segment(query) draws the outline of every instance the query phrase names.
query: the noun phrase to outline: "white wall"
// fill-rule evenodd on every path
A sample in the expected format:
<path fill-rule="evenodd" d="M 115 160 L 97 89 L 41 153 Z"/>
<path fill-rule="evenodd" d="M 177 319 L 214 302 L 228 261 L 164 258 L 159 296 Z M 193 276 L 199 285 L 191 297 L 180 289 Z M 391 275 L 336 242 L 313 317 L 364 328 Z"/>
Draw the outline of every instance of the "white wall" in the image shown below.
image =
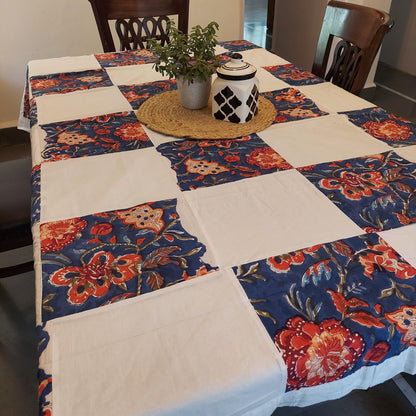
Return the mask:
<path fill-rule="evenodd" d="M 393 0 L 391 6 L 390 13 L 396 23 L 390 33 L 385 38 L 381 52 L 380 59 L 383 62 L 402 71 L 410 74 L 416 77 L 416 0 Z"/>
<path fill-rule="evenodd" d="M 0 128 L 16 127 L 24 84 L 27 63 L 31 60 L 55 57 L 90 54 L 103 51 L 102 49 L 90 4 L 87 0 L 1 0 L 0 9 L 1 22 L 0 27 L 0 48 L 2 55 L 0 62 Z M 190 0 L 190 26 L 198 24 L 204 25 L 215 19 L 220 25 L 219 40 L 228 40 L 239 39 L 243 38 L 243 22 L 244 0 L 212 0 L 208 2 L 204 0 Z"/>

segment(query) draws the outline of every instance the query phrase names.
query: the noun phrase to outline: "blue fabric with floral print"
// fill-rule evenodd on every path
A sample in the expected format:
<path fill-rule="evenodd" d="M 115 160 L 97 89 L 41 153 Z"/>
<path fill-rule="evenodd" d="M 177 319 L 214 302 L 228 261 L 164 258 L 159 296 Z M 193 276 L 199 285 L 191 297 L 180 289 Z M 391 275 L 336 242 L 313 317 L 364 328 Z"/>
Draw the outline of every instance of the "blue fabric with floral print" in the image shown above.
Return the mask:
<path fill-rule="evenodd" d="M 299 68 L 292 64 L 287 64 L 283 65 L 279 65 L 262 67 L 276 77 L 280 79 L 290 85 L 296 86 L 303 85 L 311 85 L 318 84 L 324 82 L 324 80 L 308 71 Z"/>
<path fill-rule="evenodd" d="M 342 112 L 339 114 L 347 114 L 349 121 L 365 130 L 369 134 L 393 147 L 399 147 L 412 145 L 416 145 L 416 124 L 413 122 L 389 113 L 380 107 L 372 107 L 367 109 L 352 111 Z"/>
<path fill-rule="evenodd" d="M 44 160 L 55 161 L 70 158 L 99 155 L 109 153 L 139 149 L 149 147 L 153 145 L 146 133 L 133 112 L 123 112 L 92 117 L 76 120 L 57 123 L 44 124 L 40 126 L 46 133 L 46 145 L 41 154 Z"/>
<path fill-rule="evenodd" d="M 235 267 L 234 271 L 252 304 L 269 334 L 281 352 L 288 369 L 287 391 L 321 384 L 345 377 L 363 366 L 374 365 L 400 353 L 409 346 L 416 346 L 416 270 L 382 239 L 374 233 L 319 245 Z"/>
<path fill-rule="evenodd" d="M 103 68 L 145 64 L 152 63 L 156 62 L 157 58 L 154 53 L 149 50 L 144 49 L 142 50 L 134 50 L 119 52 L 112 52 L 100 54 L 96 54 L 95 57 L 99 63 Z"/>
<path fill-rule="evenodd" d="M 31 225 L 33 225 L 40 220 L 40 201 L 41 195 L 40 197 L 41 185 L 40 181 L 41 169 L 41 165 L 36 165 L 32 168 L 31 177 Z"/>
<path fill-rule="evenodd" d="M 286 89 L 278 90 L 262 93 L 263 96 L 273 103 L 277 111 L 276 117 L 273 124 L 311 118 L 312 118 L 329 114 L 319 109 L 314 102 L 298 90 L 293 88 L 288 88 Z"/>
<path fill-rule="evenodd" d="M 290 164 L 271 148 L 256 134 L 253 134 L 236 139 L 218 140 L 180 140 L 159 145 L 156 149 L 170 160 L 172 167 L 176 173 L 180 190 L 187 190 L 230 182 L 293 168 Z"/>
<path fill-rule="evenodd" d="M 78 72 L 72 72 L 34 76 L 30 78 L 30 82 L 32 94 L 33 97 L 36 97 L 47 94 L 66 93 L 93 88 L 112 86 L 113 84 L 105 70 L 101 69 L 97 70 L 90 70 Z"/>
<path fill-rule="evenodd" d="M 30 125 L 31 129 L 34 125 L 36 125 L 38 121 L 37 118 L 37 106 L 36 101 L 33 97 L 29 102 L 29 115 Z"/>
<path fill-rule="evenodd" d="M 43 309 L 42 321 L 78 312 L 149 292 L 208 273 L 213 268 L 201 260 L 206 248 L 182 227 L 176 208 L 177 201 L 174 199 L 138 205 L 129 209 L 118 210 L 77 218 L 40 224 L 40 239 L 43 283 L 42 288 Z"/>
<path fill-rule="evenodd" d="M 317 165 L 297 169 L 358 225 L 368 232 L 385 230 L 400 227 L 416 221 L 416 196 L 414 190 L 416 186 L 416 164 L 405 160 L 392 151 L 386 153 Z"/>
<path fill-rule="evenodd" d="M 231 41 L 219 42 L 219 45 L 232 52 L 239 52 L 252 49 L 256 49 L 260 47 L 248 41 L 244 40 L 239 40 L 237 41 Z"/>
<path fill-rule="evenodd" d="M 118 87 L 122 93 L 129 102 L 133 109 L 137 110 L 143 102 L 145 102 L 149 98 L 157 94 L 168 91 L 176 90 L 177 88 L 176 80 L 164 80 L 162 81 L 157 81 L 149 83 L 142 84 L 128 85 L 122 85 Z"/>

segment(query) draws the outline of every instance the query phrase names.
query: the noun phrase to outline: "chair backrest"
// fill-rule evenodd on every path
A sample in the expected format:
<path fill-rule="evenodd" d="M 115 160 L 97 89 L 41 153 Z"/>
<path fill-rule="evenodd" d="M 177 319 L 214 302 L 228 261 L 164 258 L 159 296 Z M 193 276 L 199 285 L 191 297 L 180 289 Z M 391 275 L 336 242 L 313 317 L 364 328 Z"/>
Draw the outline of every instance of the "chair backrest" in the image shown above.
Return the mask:
<path fill-rule="evenodd" d="M 319 39 L 316 53 L 312 70 L 313 73 L 355 94 L 359 94 L 363 88 L 372 64 L 385 34 L 391 29 L 394 23 L 389 14 L 372 8 L 338 1 L 330 1 L 327 7 Z M 341 38 L 334 50 L 332 65 L 327 72 L 328 62 L 334 37 Z"/>
<path fill-rule="evenodd" d="M 147 47 L 147 40 L 151 38 L 156 38 L 163 44 L 169 41 L 166 32 L 166 24 L 170 16 L 178 16 L 178 29 L 185 33 L 188 33 L 189 5 L 189 0 L 89 0 L 91 4 L 103 47 L 104 52 L 112 52 L 116 51 L 114 42 L 109 23 L 109 21 L 115 20 L 116 27 L 116 31 L 120 41 L 120 50 L 142 49 Z"/>

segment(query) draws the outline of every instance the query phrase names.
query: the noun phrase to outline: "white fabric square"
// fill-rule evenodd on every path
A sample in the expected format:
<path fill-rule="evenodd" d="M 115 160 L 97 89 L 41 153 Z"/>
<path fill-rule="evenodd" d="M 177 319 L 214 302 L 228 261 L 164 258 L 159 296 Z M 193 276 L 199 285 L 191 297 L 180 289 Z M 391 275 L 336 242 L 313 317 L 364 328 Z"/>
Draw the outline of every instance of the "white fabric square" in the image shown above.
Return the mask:
<path fill-rule="evenodd" d="M 285 390 L 286 373 L 283 361 L 232 272 L 218 272 L 148 294 L 101 308 L 49 321 L 46 328 L 49 333 L 53 350 L 52 373 L 53 383 L 53 416 L 79 415 L 169 415 L 185 416 L 204 415 L 235 415 L 269 400 L 271 395 L 281 395 Z M 121 359 L 110 359 L 115 354 Z"/>
<path fill-rule="evenodd" d="M 160 80 L 169 79 L 168 75 L 167 77 L 158 72 L 154 68 L 154 64 L 144 64 L 139 66 L 137 65 L 119 66 L 121 67 L 107 68 L 106 70 L 112 82 L 116 85 L 127 85 L 142 84 Z"/>
<path fill-rule="evenodd" d="M 337 112 L 357 110 L 365 108 L 374 107 L 374 104 L 348 92 L 337 86 L 329 82 L 325 82 L 319 84 L 295 87 L 298 89 L 315 102 L 319 108 L 323 110 L 327 109 L 333 112 Z"/>
<path fill-rule="evenodd" d="M 406 146 L 398 148 L 395 148 L 394 151 L 399 155 L 405 159 L 412 162 L 416 163 L 416 145 L 411 145 L 413 146 Z"/>
<path fill-rule="evenodd" d="M 44 124 L 61 121 L 65 121 L 100 115 L 126 111 L 132 111 L 132 108 L 116 85 L 111 87 L 96 88 L 63 94 L 56 94 L 42 95 L 36 99 L 38 114 L 38 124 Z"/>
<path fill-rule="evenodd" d="M 266 70 L 260 67 L 257 70 L 256 76 L 259 81 L 259 89 L 260 93 L 265 92 L 279 90 L 292 87 L 290 85 L 276 77 Z"/>
<path fill-rule="evenodd" d="M 185 196 L 207 239 L 208 245 L 220 267 L 228 267 L 288 252 L 317 244 L 362 234 L 362 230 L 333 204 L 296 170 L 290 170 L 226 184 L 186 192 Z"/>
<path fill-rule="evenodd" d="M 345 115 L 330 115 L 326 116 L 302 120 L 291 123 L 283 123 L 274 125 L 257 134 L 293 166 L 298 167 L 327 162 L 374 154 L 391 150 L 387 144 L 370 136 L 360 128 L 350 123 Z"/>
<path fill-rule="evenodd" d="M 60 73 L 77 72 L 87 70 L 102 69 L 96 58 L 92 55 L 86 55 L 84 56 L 55 58 L 30 61 L 28 64 L 29 72 L 29 76 L 36 76 Z"/>
<path fill-rule="evenodd" d="M 409 263 L 416 268 L 416 224 L 411 224 L 409 225 L 377 233 L 392 247 Z"/>
<path fill-rule="evenodd" d="M 57 162 L 42 163 L 42 173 L 41 222 L 51 221 L 69 218 L 116 209 L 127 208 L 141 203 L 172 198 L 180 194 L 174 172 L 170 169 L 169 162 L 160 156 L 154 148 L 150 148 L 65 160 Z"/>
<path fill-rule="evenodd" d="M 258 68 L 266 66 L 284 65 L 290 63 L 282 58 L 264 49 L 260 48 L 251 49 L 244 51 L 240 52 L 243 58 L 243 60 Z"/>

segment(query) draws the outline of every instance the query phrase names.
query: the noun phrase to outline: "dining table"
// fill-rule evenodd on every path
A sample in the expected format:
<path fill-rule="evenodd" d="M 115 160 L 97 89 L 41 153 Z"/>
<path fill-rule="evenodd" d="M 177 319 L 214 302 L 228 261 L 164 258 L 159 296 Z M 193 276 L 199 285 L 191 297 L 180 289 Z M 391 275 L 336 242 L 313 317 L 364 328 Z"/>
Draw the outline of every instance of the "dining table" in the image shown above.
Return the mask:
<path fill-rule="evenodd" d="M 219 42 L 215 52 L 224 64 L 235 51 L 257 69 L 260 102 L 272 107 L 273 115 L 268 126 L 234 137 L 205 137 L 210 120 L 200 126 L 198 139 L 189 134 L 169 134 L 169 126 L 177 123 L 176 115 L 163 121 L 165 131 L 140 121 L 140 109 L 157 96 L 162 115 L 172 110 L 162 97 L 177 94 L 176 81 L 163 76 L 153 68 L 157 58 L 151 50 L 135 50 L 29 61 L 18 128 L 30 130 L 32 153 L 32 196 L 31 213 L 36 286 L 36 321 L 39 361 L 39 413 L 46 416 L 233 415 L 271 415 L 278 407 L 311 405 L 344 396 L 355 389 L 366 389 L 404 372 L 416 374 L 416 124 L 340 88 L 246 40 Z M 260 105 L 255 120 L 264 109 Z"/>

